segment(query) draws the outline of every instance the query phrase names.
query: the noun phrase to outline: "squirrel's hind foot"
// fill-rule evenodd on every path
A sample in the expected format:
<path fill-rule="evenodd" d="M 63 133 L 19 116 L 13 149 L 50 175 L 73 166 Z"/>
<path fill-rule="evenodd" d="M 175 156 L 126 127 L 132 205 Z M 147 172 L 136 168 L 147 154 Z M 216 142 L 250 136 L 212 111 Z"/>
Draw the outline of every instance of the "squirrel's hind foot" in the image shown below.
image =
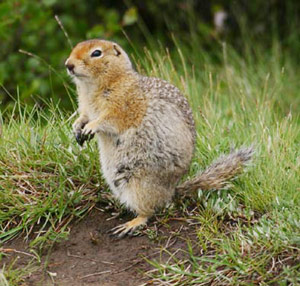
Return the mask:
<path fill-rule="evenodd" d="M 141 226 L 142 226 L 146 225 L 148 218 L 149 217 L 139 215 L 139 216 L 128 222 L 117 226 L 111 229 L 109 232 L 113 235 L 117 236 L 118 238 L 122 238 L 126 235 L 133 235 L 136 230 Z"/>

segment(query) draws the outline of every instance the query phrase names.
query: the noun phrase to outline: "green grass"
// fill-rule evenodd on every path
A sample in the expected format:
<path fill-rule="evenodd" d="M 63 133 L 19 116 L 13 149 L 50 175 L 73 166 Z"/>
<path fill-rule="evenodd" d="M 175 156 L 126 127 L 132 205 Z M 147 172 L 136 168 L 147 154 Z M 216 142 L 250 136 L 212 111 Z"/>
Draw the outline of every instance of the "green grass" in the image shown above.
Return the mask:
<path fill-rule="evenodd" d="M 86 211 L 94 206 L 97 199 L 97 190 L 103 189 L 103 182 L 100 175 L 98 158 L 95 141 L 81 150 L 75 142 L 71 130 L 70 119 L 56 107 L 49 106 L 49 110 L 45 113 L 37 108 L 30 110 L 22 110 L 17 103 L 15 111 L 8 120 L 4 121 L 0 146 L 0 178 L 1 182 L 0 189 L 1 208 L 0 212 L 1 226 L 1 233 L 0 237 L 3 242 L 12 238 L 21 232 L 27 236 L 33 232 L 34 226 L 38 226 L 39 231 L 32 244 L 54 239 L 65 236 L 66 227 L 72 218 L 79 217 Z"/>
<path fill-rule="evenodd" d="M 136 59 L 139 70 L 149 75 L 162 77 L 178 86 L 188 97 L 193 108 L 197 126 L 198 137 L 195 155 L 190 171 L 190 176 L 203 169 L 222 153 L 228 152 L 230 148 L 254 144 L 256 151 L 255 158 L 247 170 L 229 189 L 216 192 L 198 192 L 199 208 L 192 218 L 198 222 L 197 241 L 190 247 L 185 259 L 179 260 L 173 257 L 166 265 L 150 260 L 155 269 L 148 273 L 156 285 L 299 285 L 300 257 L 300 194 L 299 173 L 300 159 L 299 153 L 300 131 L 299 112 L 300 100 L 299 69 L 288 54 L 277 45 L 266 51 L 259 48 L 243 57 L 237 54 L 233 48 L 220 45 L 218 55 L 220 63 L 216 64 L 199 48 L 189 48 L 178 44 L 178 51 L 172 56 L 163 50 L 156 52 L 147 51 Z M 108 200 L 101 190 L 107 191 L 99 170 L 98 154 L 96 144 L 92 142 L 82 149 L 76 144 L 71 131 L 72 116 L 49 104 L 46 112 L 37 107 L 29 110 L 17 103 L 12 115 L 2 114 L 3 125 L 0 140 L 0 207 L 1 239 L 2 243 L 21 234 L 31 237 L 31 245 L 41 247 L 67 237 L 71 220 L 82 216 L 98 202 Z M 12 276 L 11 283 L 23 274 L 5 270 L 8 278 Z M 190 201 L 183 201 L 180 206 L 185 209 Z"/>

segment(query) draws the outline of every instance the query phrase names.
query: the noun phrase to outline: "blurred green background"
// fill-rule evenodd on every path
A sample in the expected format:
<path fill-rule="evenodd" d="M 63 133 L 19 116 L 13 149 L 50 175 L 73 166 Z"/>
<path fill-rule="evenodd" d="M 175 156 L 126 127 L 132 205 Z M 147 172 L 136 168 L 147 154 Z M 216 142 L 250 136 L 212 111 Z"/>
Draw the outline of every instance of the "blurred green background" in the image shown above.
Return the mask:
<path fill-rule="evenodd" d="M 208 55 L 211 61 L 217 65 L 220 60 L 220 49 L 221 43 L 226 41 L 231 46 L 244 58 L 249 54 L 254 54 L 258 46 L 267 53 L 274 46 L 274 42 L 280 43 L 280 53 L 288 52 L 295 62 L 299 62 L 299 27 L 300 1 L 292 1 L 272 0 L 266 1 L 256 0 L 250 1 L 246 0 L 236 1 L 232 0 L 192 1 L 182 0 L 132 1 L 100 1 L 92 0 L 86 1 L 60 0 L 1 0 L 0 5 L 0 110 L 9 110 L 14 104 L 14 100 L 18 98 L 25 104 L 30 106 L 37 105 L 43 106 L 43 101 L 51 99 L 65 109 L 72 109 L 70 100 L 68 91 L 64 62 L 71 50 L 70 44 L 55 19 L 57 14 L 70 37 L 73 45 L 80 41 L 91 38 L 103 38 L 116 41 L 120 44 L 133 56 L 143 53 L 144 47 L 154 52 L 162 48 L 168 48 L 171 54 L 176 48 L 176 42 L 183 43 L 182 48 L 193 51 L 198 55 L 197 60 L 201 59 L 200 54 Z M 20 49 L 32 53 L 32 56 L 21 53 Z M 194 64 L 193 52 L 191 53 L 190 64 Z"/>

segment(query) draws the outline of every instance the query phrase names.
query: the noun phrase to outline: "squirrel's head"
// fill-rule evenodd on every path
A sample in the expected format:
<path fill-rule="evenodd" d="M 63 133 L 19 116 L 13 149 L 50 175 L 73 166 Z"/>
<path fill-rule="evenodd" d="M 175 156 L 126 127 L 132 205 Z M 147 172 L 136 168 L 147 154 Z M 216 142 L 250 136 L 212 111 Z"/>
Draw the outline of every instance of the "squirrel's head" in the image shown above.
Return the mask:
<path fill-rule="evenodd" d="M 69 75 L 74 79 L 76 83 L 85 82 L 102 82 L 114 77 L 118 76 L 119 73 L 123 73 L 129 70 L 132 70 L 132 65 L 128 56 L 122 48 L 116 43 L 104 40 L 93 39 L 81 42 L 75 46 L 65 64 Z"/>

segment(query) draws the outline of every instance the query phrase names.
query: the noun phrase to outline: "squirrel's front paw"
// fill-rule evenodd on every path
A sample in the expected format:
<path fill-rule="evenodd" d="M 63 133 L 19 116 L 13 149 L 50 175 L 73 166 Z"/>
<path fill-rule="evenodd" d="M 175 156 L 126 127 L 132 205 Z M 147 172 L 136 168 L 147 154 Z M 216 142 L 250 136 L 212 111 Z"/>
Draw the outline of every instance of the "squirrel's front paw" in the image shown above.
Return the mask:
<path fill-rule="evenodd" d="M 85 136 L 95 136 L 93 135 L 99 131 L 99 129 L 98 122 L 94 121 L 90 121 L 92 122 L 87 123 L 82 130 L 82 135 Z"/>
<path fill-rule="evenodd" d="M 94 134 L 91 134 L 85 135 L 81 132 L 83 131 L 81 130 L 77 132 L 76 131 L 75 136 L 76 140 L 79 145 L 81 146 L 83 145 L 85 141 L 90 141 L 94 136 Z"/>
<path fill-rule="evenodd" d="M 83 119 L 79 117 L 77 120 L 76 119 L 72 126 L 73 132 L 74 134 L 79 133 L 81 133 L 82 129 L 88 122 L 87 120 L 83 120 Z"/>
<path fill-rule="evenodd" d="M 83 145 L 86 140 L 91 140 L 93 137 L 93 135 L 87 135 L 83 134 L 83 128 L 87 125 L 88 121 L 81 119 L 83 118 L 78 118 L 74 123 L 72 126 L 73 128 L 73 132 L 75 136 L 77 143 L 81 146 Z"/>

